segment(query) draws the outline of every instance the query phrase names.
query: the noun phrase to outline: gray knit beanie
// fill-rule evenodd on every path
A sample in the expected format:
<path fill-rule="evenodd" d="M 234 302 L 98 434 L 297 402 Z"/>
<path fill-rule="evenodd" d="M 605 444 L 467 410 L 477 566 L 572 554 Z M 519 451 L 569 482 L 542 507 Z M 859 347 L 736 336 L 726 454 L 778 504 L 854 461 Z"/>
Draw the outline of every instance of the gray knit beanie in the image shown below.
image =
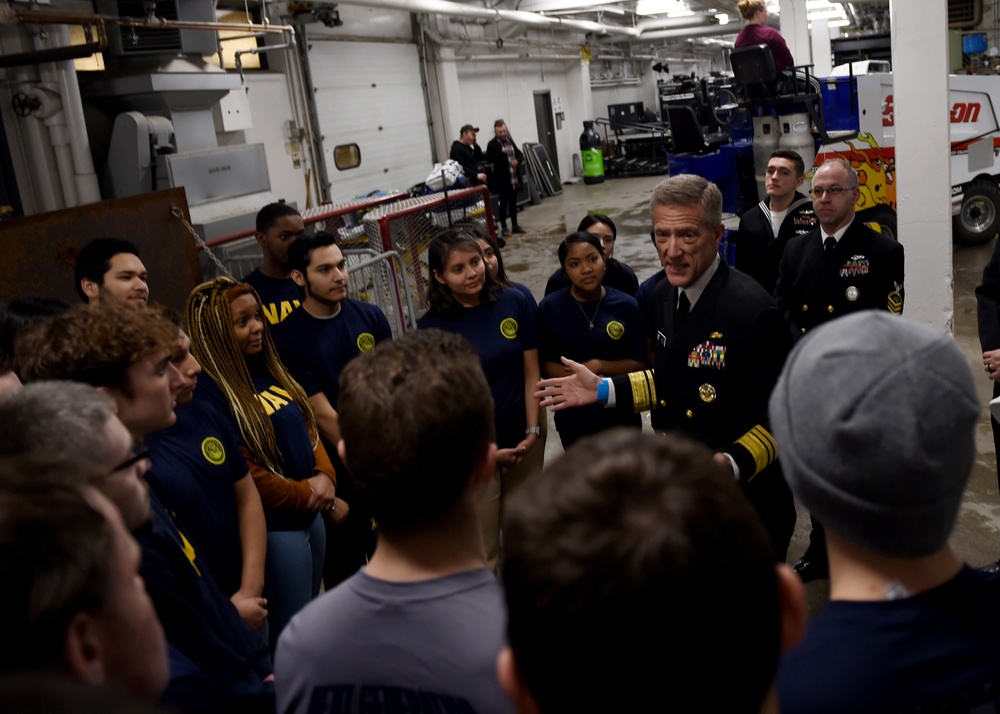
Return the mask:
<path fill-rule="evenodd" d="M 790 353 L 770 400 L 769 415 L 784 473 L 793 493 L 827 529 L 861 547 L 889 556 L 914 557 L 930 554 L 944 545 L 953 527 L 975 454 L 974 427 L 981 411 L 969 366 L 951 337 L 925 325 L 883 312 L 865 311 L 837 319 L 809 333 Z"/>

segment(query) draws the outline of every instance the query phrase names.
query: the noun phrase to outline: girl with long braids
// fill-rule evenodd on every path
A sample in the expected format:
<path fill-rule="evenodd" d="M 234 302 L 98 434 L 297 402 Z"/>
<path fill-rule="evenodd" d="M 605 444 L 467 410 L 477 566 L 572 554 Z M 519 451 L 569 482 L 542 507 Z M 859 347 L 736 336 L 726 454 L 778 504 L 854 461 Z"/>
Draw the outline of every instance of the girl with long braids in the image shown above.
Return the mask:
<path fill-rule="evenodd" d="M 638 304 L 631 296 L 608 285 L 606 279 L 606 262 L 599 239 L 590 232 L 579 231 L 566 237 L 558 247 L 558 258 L 570 285 L 546 296 L 540 304 L 538 313 L 539 351 L 542 374 L 547 378 L 562 377 L 572 373 L 561 361 L 562 356 L 586 364 L 596 375 L 613 376 L 643 369 L 646 352 L 645 330 Z M 641 415 L 596 405 L 554 412 L 554 421 L 565 449 L 582 437 L 615 426 L 641 427 Z"/>
<path fill-rule="evenodd" d="M 224 414 L 231 416 L 241 436 L 241 446 L 263 503 L 268 532 L 264 592 L 269 612 L 269 637 L 272 653 L 279 634 L 292 616 L 319 593 L 326 542 L 325 532 L 320 513 L 338 522 L 347 516 L 348 505 L 336 497 L 336 475 L 317 432 L 315 416 L 307 396 L 282 365 L 261 314 L 259 297 L 251 286 L 223 277 L 196 286 L 186 302 L 186 321 L 190 332 L 191 348 L 209 379 L 198 389 L 196 398 L 212 399 Z"/>
<path fill-rule="evenodd" d="M 526 477 L 525 458 L 537 444 L 540 433 L 538 401 L 533 396 L 539 376 L 534 309 L 517 289 L 502 289 L 489 274 L 483 253 L 473 235 L 465 230 L 450 229 L 433 238 L 428 249 L 428 263 L 430 275 L 428 295 L 429 311 L 417 322 L 420 328 L 432 327 L 462 335 L 471 343 L 479 355 L 494 400 L 498 471 L 481 502 L 480 517 L 488 562 L 495 567 L 499 558 L 499 531 L 502 502 L 519 481 Z"/>

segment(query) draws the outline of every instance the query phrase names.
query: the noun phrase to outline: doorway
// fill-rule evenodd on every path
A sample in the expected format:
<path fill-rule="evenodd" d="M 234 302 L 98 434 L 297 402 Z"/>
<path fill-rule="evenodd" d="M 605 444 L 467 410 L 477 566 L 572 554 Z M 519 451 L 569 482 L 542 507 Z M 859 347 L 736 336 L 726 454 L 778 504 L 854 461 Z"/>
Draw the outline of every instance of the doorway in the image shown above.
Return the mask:
<path fill-rule="evenodd" d="M 535 91 L 534 100 L 538 141 L 545 149 L 554 171 L 559 179 L 559 163 L 556 145 L 555 131 L 552 108 L 551 95 L 549 91 Z"/>

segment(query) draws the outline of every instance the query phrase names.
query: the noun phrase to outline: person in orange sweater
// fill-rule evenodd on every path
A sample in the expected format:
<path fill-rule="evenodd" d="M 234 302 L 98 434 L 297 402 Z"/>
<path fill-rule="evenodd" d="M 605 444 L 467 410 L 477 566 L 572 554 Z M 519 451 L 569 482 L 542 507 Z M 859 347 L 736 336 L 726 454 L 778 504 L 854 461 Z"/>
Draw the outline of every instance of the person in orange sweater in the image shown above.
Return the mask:
<path fill-rule="evenodd" d="M 185 313 L 193 351 L 209 380 L 196 392 L 196 399 L 210 399 L 233 420 L 241 436 L 241 446 L 264 506 L 268 532 L 264 592 L 269 611 L 269 638 L 272 650 L 279 634 L 292 616 L 319 593 L 326 542 L 321 516 L 340 522 L 347 516 L 348 504 L 336 497 L 336 474 L 317 432 L 315 415 L 307 396 L 281 363 L 261 313 L 259 297 L 250 285 L 219 277 L 195 288 L 188 299 Z"/>

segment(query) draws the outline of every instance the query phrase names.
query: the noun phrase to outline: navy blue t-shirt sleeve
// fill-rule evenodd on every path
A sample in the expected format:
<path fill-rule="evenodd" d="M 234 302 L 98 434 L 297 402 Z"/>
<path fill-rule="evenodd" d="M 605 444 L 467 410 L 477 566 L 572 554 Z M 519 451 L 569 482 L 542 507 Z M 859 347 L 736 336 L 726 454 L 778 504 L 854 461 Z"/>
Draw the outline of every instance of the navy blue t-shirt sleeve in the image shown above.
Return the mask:
<path fill-rule="evenodd" d="M 557 303 L 562 291 L 545 296 L 539 306 L 537 316 L 538 349 L 540 362 L 559 362 L 560 354 L 555 338 L 556 328 L 559 312 Z"/>

